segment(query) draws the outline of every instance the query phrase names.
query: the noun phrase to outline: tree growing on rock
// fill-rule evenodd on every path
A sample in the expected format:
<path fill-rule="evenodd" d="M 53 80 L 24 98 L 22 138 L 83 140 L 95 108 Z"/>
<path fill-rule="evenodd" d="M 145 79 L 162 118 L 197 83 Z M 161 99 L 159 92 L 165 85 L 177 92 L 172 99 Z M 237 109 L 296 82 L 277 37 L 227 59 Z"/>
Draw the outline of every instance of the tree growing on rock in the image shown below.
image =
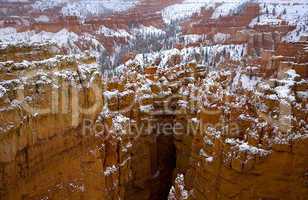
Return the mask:
<path fill-rule="evenodd" d="M 103 50 L 102 50 L 100 55 L 98 59 L 98 63 L 100 68 L 101 73 L 104 74 L 107 72 L 107 73 L 111 71 L 112 69 L 111 64 L 110 57 L 107 51 L 105 49 Z"/>
<path fill-rule="evenodd" d="M 275 16 L 276 16 L 276 8 L 274 7 L 272 11 L 272 15 Z"/>
<path fill-rule="evenodd" d="M 284 15 L 288 14 L 287 13 L 286 7 L 285 9 L 284 7 L 283 14 Z"/>

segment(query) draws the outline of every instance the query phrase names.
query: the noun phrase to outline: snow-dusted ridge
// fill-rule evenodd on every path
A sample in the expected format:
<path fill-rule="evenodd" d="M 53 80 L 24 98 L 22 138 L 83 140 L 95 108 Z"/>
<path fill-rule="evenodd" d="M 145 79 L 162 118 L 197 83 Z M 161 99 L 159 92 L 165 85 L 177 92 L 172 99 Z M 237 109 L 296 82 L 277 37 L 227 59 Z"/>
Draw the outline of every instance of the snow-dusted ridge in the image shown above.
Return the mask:
<path fill-rule="evenodd" d="M 307 14 L 308 6 L 308 0 L 293 0 L 295 1 L 288 0 L 284 1 L 276 0 L 185 0 L 181 3 L 172 5 L 166 8 L 162 12 L 162 16 L 165 23 L 169 24 L 174 21 L 179 21 L 187 19 L 194 15 L 196 13 L 200 13 L 202 8 L 209 9 L 213 7 L 214 11 L 210 19 L 218 19 L 221 17 L 232 15 L 239 13 L 242 9 L 247 3 L 256 3 L 260 5 L 261 11 L 262 14 L 256 18 L 252 20 L 249 26 L 252 28 L 256 25 L 270 25 L 274 26 L 279 25 L 283 22 L 286 22 L 290 25 L 296 26 L 296 30 L 293 31 L 283 38 L 288 42 L 294 42 L 299 41 L 302 35 L 308 35 L 308 12 Z"/>
<path fill-rule="evenodd" d="M 101 26 L 99 30 L 97 32 L 98 34 L 102 34 L 107 37 L 131 37 L 131 34 L 126 31 L 127 30 L 121 29 L 116 29 L 118 30 L 111 29 L 107 27 L 103 26 Z"/>
<path fill-rule="evenodd" d="M 163 50 L 165 51 L 150 53 L 142 54 L 138 54 L 133 60 L 129 60 L 126 64 L 128 65 L 131 63 L 136 63 L 144 67 L 148 63 L 152 63 L 160 57 L 161 61 L 159 67 L 163 68 L 168 67 L 168 61 L 174 56 L 180 56 L 183 63 L 187 63 L 193 61 L 194 61 L 194 55 L 199 54 L 204 57 L 205 60 L 202 62 L 210 63 L 214 62 L 215 59 L 218 54 L 224 54 L 229 55 L 230 59 L 234 61 L 241 61 L 242 57 L 246 55 L 246 45 L 220 45 L 199 47 L 195 47 L 185 48 L 181 50 L 175 49 Z"/>
<path fill-rule="evenodd" d="M 161 29 L 157 28 L 153 26 L 147 26 L 141 25 L 141 26 L 134 28 L 128 31 L 124 29 L 113 29 L 103 26 L 101 26 L 99 30 L 98 29 L 97 34 L 101 34 L 107 37 L 116 37 L 129 38 L 133 38 L 137 35 L 147 36 L 148 35 L 164 35 L 167 33 Z"/>
<path fill-rule="evenodd" d="M 248 3 L 252 1 L 250 0 L 235 0 L 231 1 L 217 1 L 218 3 L 222 3 L 222 5 L 218 6 L 215 10 L 211 18 L 213 19 L 217 19 L 220 17 L 222 17 L 237 14 L 242 8 L 242 7 L 246 5 L 246 3 Z"/>
<path fill-rule="evenodd" d="M 200 12 L 202 7 L 211 8 L 209 7 L 214 7 L 215 3 L 215 1 L 209 0 L 184 0 L 182 3 L 176 4 L 170 6 L 165 8 L 162 12 L 162 16 L 165 23 L 168 24 L 174 21 L 182 20 L 191 17 L 194 13 L 198 13 Z"/>
<path fill-rule="evenodd" d="M 209 9 L 211 8 L 214 9 L 214 13 L 211 17 L 212 19 L 216 19 L 223 16 L 226 16 L 238 13 L 245 4 L 252 1 L 253 0 L 184 0 L 183 2 L 178 4 L 172 5 L 166 8 L 162 11 L 162 15 L 165 22 L 167 24 L 171 23 L 172 21 L 176 21 L 183 20 L 189 18 L 194 14 L 200 12 L 202 8 Z"/>
<path fill-rule="evenodd" d="M 256 1 L 260 4 L 261 12 L 262 14 L 256 18 L 252 20 L 249 26 L 252 28 L 257 25 L 268 25 L 275 26 L 280 25 L 285 22 L 296 27 L 297 28 L 282 39 L 285 41 L 290 42 L 294 42 L 299 41 L 301 36 L 308 34 L 308 0 L 283 1 L 271 0 L 269 1 L 261 0 Z"/>
<path fill-rule="evenodd" d="M 79 40 L 84 41 L 90 42 L 92 46 L 96 49 L 100 48 L 104 48 L 92 35 L 85 33 L 80 36 L 73 32 L 68 31 L 67 29 L 63 29 L 55 33 L 42 31 L 37 33 L 38 32 L 33 31 L 21 32 L 17 32 L 15 28 L 4 28 L 0 30 L 0 46 L 14 45 L 27 44 L 43 44 L 48 43 L 57 44 L 57 46 L 73 51 L 81 51 L 76 44 Z"/>
<path fill-rule="evenodd" d="M 93 15 L 99 15 L 112 12 L 119 12 L 124 11 L 133 7 L 138 3 L 138 0 L 74 0 L 76 1 L 68 0 L 38 0 L 40 1 L 36 1 L 33 5 L 33 8 L 39 10 L 43 11 L 54 8 L 58 7 L 61 8 L 61 11 L 63 15 L 68 16 L 78 16 L 82 18 Z"/>

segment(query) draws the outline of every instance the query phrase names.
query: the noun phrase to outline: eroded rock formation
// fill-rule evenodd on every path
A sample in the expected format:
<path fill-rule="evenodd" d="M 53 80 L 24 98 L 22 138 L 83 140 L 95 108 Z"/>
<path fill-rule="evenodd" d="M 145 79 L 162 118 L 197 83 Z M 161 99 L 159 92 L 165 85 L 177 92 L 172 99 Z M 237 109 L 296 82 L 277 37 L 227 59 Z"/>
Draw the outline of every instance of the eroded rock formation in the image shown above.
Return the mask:
<path fill-rule="evenodd" d="M 172 189 L 173 199 L 258 199 L 262 198 L 285 199 L 303 199 L 307 194 L 307 156 L 306 116 L 305 112 L 307 84 L 305 78 L 307 74 L 297 69 L 298 61 L 307 61 L 299 54 L 286 69 L 283 62 L 276 62 L 280 72 L 276 79 L 260 82 L 257 86 L 257 92 L 253 93 L 243 85 L 247 81 L 253 81 L 247 73 L 251 67 L 240 71 L 221 68 L 220 72 L 207 71 L 203 66 L 195 63 L 177 65 L 183 58 L 179 57 L 179 62 L 168 62 L 169 68 L 148 67 L 144 68 L 135 63 L 128 65 L 120 79 L 101 79 L 95 61 L 86 55 L 76 57 L 59 55 L 55 57 L 40 61 L 14 63 L 6 61 L 1 62 L 2 76 L 6 81 L 1 83 L 1 196 L 5 199 L 38 199 L 43 198 L 62 199 L 66 198 L 83 199 L 162 199 L 167 198 L 173 178 L 176 174 L 180 174 Z M 260 73 L 257 79 L 264 80 L 269 75 Z M 294 44 L 294 48 L 304 47 L 306 43 Z M 276 59 L 275 55 L 268 62 L 269 66 Z M 186 184 L 182 187 L 178 185 L 184 183 L 184 175 Z"/>

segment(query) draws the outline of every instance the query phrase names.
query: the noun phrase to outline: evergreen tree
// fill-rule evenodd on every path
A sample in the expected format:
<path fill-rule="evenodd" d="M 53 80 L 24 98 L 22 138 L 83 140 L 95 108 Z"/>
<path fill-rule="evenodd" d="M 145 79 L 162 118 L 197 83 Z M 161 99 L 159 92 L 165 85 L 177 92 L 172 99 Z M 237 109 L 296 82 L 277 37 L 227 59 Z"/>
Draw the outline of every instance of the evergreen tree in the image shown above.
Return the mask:
<path fill-rule="evenodd" d="M 208 52 L 206 48 L 205 52 L 204 59 L 207 64 L 208 62 Z"/>
<path fill-rule="evenodd" d="M 284 7 L 283 15 L 286 15 L 287 13 L 286 7 L 285 9 Z"/>
<path fill-rule="evenodd" d="M 100 68 L 102 74 L 106 72 L 109 72 L 111 70 L 111 66 L 110 57 L 105 49 L 103 50 L 102 51 L 99 57 L 98 61 Z"/>
<path fill-rule="evenodd" d="M 276 16 L 276 11 L 275 6 L 272 11 L 272 15 L 275 16 Z"/>

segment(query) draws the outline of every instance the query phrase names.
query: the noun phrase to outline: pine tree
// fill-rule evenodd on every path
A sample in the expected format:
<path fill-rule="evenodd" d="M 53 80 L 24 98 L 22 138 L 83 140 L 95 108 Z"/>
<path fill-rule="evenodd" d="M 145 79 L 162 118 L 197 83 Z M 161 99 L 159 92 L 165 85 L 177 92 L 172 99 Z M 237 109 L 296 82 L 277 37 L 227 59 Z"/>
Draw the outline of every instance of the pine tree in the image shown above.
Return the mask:
<path fill-rule="evenodd" d="M 276 11 L 275 6 L 272 11 L 273 16 L 276 16 Z"/>
<path fill-rule="evenodd" d="M 110 71 L 111 68 L 110 57 L 107 52 L 106 50 L 103 50 L 100 55 L 99 58 L 98 62 L 100 66 L 101 72 L 102 73 Z"/>
<path fill-rule="evenodd" d="M 283 15 L 286 15 L 287 13 L 286 7 L 285 9 L 284 7 Z"/>
<path fill-rule="evenodd" d="M 244 55 L 244 48 L 242 48 L 241 55 L 242 58 Z"/>
<path fill-rule="evenodd" d="M 206 48 L 205 53 L 204 59 L 207 64 L 208 62 L 208 52 Z"/>

